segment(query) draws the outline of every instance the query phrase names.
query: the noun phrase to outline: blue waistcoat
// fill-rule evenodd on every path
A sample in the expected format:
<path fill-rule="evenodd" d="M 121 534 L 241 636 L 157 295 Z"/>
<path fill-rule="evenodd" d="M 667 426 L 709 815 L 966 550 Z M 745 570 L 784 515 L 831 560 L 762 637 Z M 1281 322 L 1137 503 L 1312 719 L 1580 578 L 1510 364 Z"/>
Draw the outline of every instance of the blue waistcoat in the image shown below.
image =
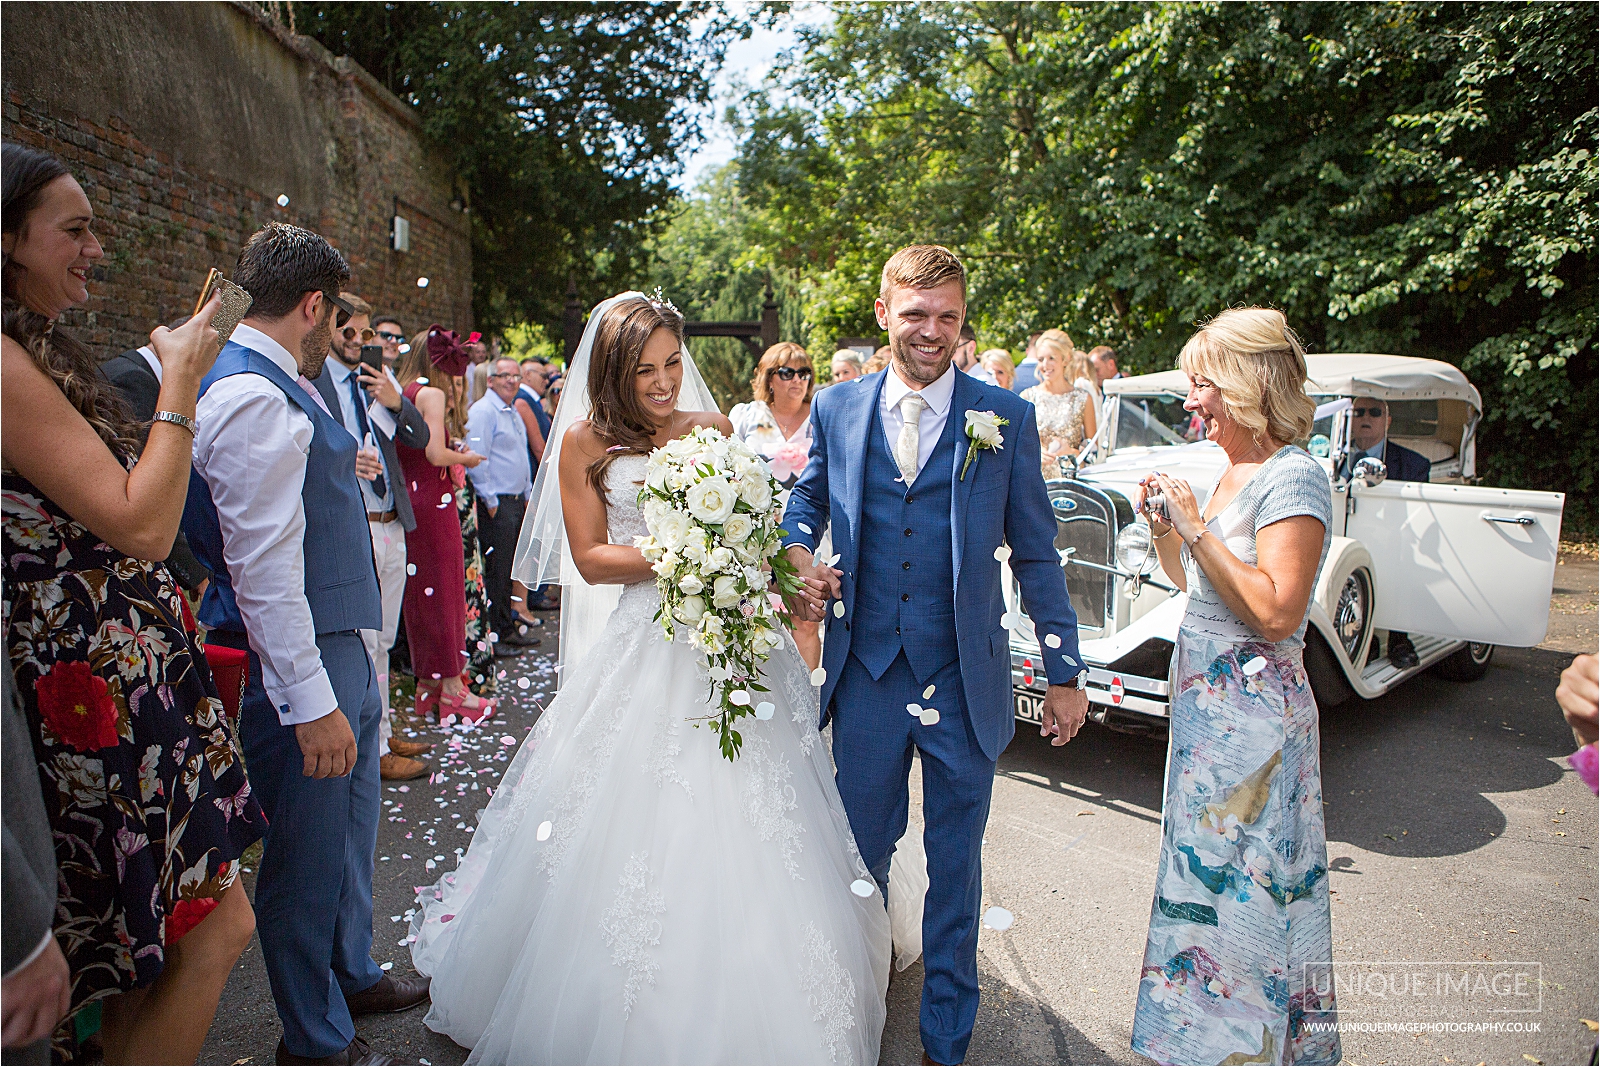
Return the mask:
<path fill-rule="evenodd" d="M 885 436 L 881 415 L 874 404 L 864 482 L 859 543 L 862 547 L 855 605 L 852 653 L 866 666 L 874 679 L 881 678 L 902 648 L 919 683 L 959 656 L 952 590 L 955 584 L 950 526 L 953 460 L 959 416 L 947 419 L 944 434 L 907 492 Z"/>
<path fill-rule="evenodd" d="M 200 385 L 199 396 L 223 378 L 240 373 L 260 374 L 278 387 L 289 402 L 310 417 L 314 429 L 302 491 L 306 520 L 303 547 L 305 566 L 305 593 L 318 634 L 382 627 L 382 606 L 365 506 L 354 470 L 357 441 L 269 357 L 229 341 Z M 223 553 L 223 540 L 209 485 L 193 468 L 182 525 L 192 549 L 213 575 L 199 611 L 199 621 L 209 629 L 245 632 Z"/>

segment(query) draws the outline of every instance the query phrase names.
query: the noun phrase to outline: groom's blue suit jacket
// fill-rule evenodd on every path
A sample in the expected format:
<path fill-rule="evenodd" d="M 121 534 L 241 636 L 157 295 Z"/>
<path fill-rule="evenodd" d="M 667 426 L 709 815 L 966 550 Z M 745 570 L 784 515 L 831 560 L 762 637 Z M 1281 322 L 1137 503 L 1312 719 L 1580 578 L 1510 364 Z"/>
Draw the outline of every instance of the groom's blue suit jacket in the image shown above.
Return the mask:
<path fill-rule="evenodd" d="M 1040 446 L 1033 406 L 1014 394 L 958 372 L 949 416 L 957 439 L 948 476 L 951 588 L 941 592 L 953 601 L 956 643 L 963 686 L 976 737 L 986 755 L 995 760 L 1014 734 L 1009 635 L 1000 620 L 1005 609 L 996 550 L 1003 542 L 1011 548 L 1009 563 L 1021 587 L 1024 605 L 1041 638 L 1053 633 L 1061 639 L 1060 648 L 1041 648 L 1050 684 L 1067 684 L 1080 671 L 1076 622 L 1054 541 L 1057 527 L 1041 473 Z M 794 489 L 784 517 L 784 545 L 801 544 L 812 551 L 831 519 L 833 548 L 840 556 L 842 617 L 829 609 L 823 663 L 828 675 L 821 692 L 822 723 L 830 717 L 837 681 L 859 635 L 852 632 L 861 584 L 894 580 L 900 564 L 897 544 L 862 544 L 864 500 L 874 433 L 884 433 L 876 415 L 887 371 L 829 387 L 816 395 L 811 408 L 812 446 L 808 464 Z M 990 411 L 1008 420 L 1001 449 L 979 449 L 963 480 L 960 474 L 969 446 L 964 432 L 967 410 Z M 855 649 L 859 660 L 869 665 L 883 658 L 881 630 L 871 638 L 875 647 Z M 934 472 L 925 468 L 916 485 Z"/>

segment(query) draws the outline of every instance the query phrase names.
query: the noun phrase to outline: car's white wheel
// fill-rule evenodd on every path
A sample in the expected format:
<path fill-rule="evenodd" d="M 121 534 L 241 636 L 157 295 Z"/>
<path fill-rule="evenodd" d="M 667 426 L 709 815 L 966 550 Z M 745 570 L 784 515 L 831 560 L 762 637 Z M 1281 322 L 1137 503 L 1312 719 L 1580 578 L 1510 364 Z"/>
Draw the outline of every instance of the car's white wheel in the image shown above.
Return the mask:
<path fill-rule="evenodd" d="M 1357 658 L 1361 652 L 1371 626 L 1372 590 L 1370 573 L 1364 568 L 1358 568 L 1346 576 L 1335 604 L 1332 621 L 1346 657 L 1359 669 L 1361 665 Z"/>
<path fill-rule="evenodd" d="M 1469 643 L 1435 665 L 1435 669 L 1439 675 L 1453 681 L 1462 682 L 1472 682 L 1480 679 L 1488 672 L 1495 645 L 1483 643 Z"/>

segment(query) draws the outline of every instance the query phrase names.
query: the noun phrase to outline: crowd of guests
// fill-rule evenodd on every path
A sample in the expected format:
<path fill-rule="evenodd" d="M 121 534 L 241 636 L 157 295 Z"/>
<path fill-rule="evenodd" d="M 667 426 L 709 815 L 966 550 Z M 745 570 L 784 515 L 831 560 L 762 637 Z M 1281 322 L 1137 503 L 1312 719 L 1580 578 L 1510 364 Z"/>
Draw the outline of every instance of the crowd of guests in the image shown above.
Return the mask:
<path fill-rule="evenodd" d="M 390 721 L 391 663 L 415 676 L 417 713 L 442 722 L 476 722 L 495 713 L 496 661 L 534 644 L 552 594 L 514 589 L 509 572 L 518 529 L 559 390 L 559 374 L 542 361 L 500 359 L 493 343 L 433 324 L 414 333 L 349 290 L 350 267 L 325 239 L 303 228 L 273 222 L 249 239 L 230 276 L 252 301 L 225 345 L 212 324 L 224 302 L 214 294 L 195 315 L 153 330 L 148 344 L 102 362 L 58 320 L 87 301 L 89 274 L 104 256 L 90 201 L 65 164 L 43 151 L 4 145 L 3 566 L 7 660 L 4 682 L 5 1058 L 47 1063 L 53 1034 L 57 1056 L 101 1055 L 107 1063 L 195 1062 L 231 969 L 257 929 L 283 1031 L 278 1063 L 374 1062 L 351 1019 L 424 1002 L 427 980 L 386 976 L 371 959 L 373 868 L 381 782 L 427 775 L 429 743 L 396 737 Z M 246 848 L 263 843 L 253 906 L 238 878 Z"/>

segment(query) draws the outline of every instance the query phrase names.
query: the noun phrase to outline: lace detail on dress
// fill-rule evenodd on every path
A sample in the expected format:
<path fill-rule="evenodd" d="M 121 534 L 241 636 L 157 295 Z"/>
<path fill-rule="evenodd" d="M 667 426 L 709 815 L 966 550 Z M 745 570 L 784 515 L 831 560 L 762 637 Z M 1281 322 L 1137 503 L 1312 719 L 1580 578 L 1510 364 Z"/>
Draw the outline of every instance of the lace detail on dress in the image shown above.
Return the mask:
<path fill-rule="evenodd" d="M 807 923 L 804 929 L 804 956 L 801 973 L 801 988 L 809 993 L 808 1004 L 814 1009 L 813 1020 L 823 1025 L 823 1040 L 833 1062 L 839 1062 L 841 1050 L 847 1050 L 846 1035 L 857 1024 L 851 1007 L 856 1002 L 856 986 L 849 972 L 838 963 L 836 951 L 814 923 Z"/>
<path fill-rule="evenodd" d="M 574 760 L 575 770 L 568 788 L 552 817 L 552 832 L 546 849 L 539 859 L 540 868 L 553 878 L 564 861 L 582 822 L 582 815 L 602 778 L 607 774 L 617 739 L 622 735 L 632 699 L 632 687 L 628 686 L 618 693 L 615 704 L 609 708 L 609 720 L 601 717 L 607 709 L 603 703 L 596 703 L 571 731 L 572 742 L 587 747 L 586 753 Z M 625 664 L 619 660 L 609 664 L 599 689 L 605 692 Z"/>
<path fill-rule="evenodd" d="M 777 840 L 784 859 L 785 869 L 794 878 L 801 878 L 797 857 L 802 847 L 800 837 L 805 828 L 785 814 L 797 807 L 796 791 L 789 781 L 793 774 L 785 757 L 772 758 L 767 738 L 752 736 L 746 740 L 743 753 L 738 763 L 743 773 L 741 787 L 746 817 L 763 841 Z"/>
<path fill-rule="evenodd" d="M 800 730 L 800 749 L 802 755 L 809 756 L 812 748 L 820 738 L 818 726 L 820 690 L 810 684 L 809 673 L 803 669 L 803 663 L 801 669 L 777 671 L 783 695 L 793 709 L 792 718 Z M 792 637 L 786 634 L 785 639 L 792 643 Z M 763 673 L 770 680 L 771 675 Z M 793 652 L 798 657 L 798 649 Z"/>
<path fill-rule="evenodd" d="M 682 753 L 683 745 L 681 736 L 682 719 L 674 713 L 670 707 L 665 707 L 662 712 L 649 762 L 646 769 L 652 774 L 658 787 L 663 788 L 670 782 L 680 786 L 691 801 L 694 795 L 688 780 L 678 771 L 675 760 Z"/>
<path fill-rule="evenodd" d="M 661 891 L 652 888 L 652 876 L 647 863 L 648 852 L 639 852 L 631 856 L 622 873 L 615 902 L 602 916 L 601 928 L 606 944 L 613 949 L 612 963 L 627 970 L 628 976 L 623 986 L 624 1019 L 629 1017 L 642 985 L 653 987 L 659 964 L 650 957 L 649 948 L 660 943 L 663 925 L 657 917 L 666 910 Z"/>
<path fill-rule="evenodd" d="M 633 545 L 635 537 L 647 535 L 648 530 L 637 500 L 638 492 L 642 488 L 647 461 L 647 457 L 630 455 L 620 457 L 613 461 L 607 471 L 607 485 L 606 500 L 607 506 L 608 542 L 614 544 Z"/>

